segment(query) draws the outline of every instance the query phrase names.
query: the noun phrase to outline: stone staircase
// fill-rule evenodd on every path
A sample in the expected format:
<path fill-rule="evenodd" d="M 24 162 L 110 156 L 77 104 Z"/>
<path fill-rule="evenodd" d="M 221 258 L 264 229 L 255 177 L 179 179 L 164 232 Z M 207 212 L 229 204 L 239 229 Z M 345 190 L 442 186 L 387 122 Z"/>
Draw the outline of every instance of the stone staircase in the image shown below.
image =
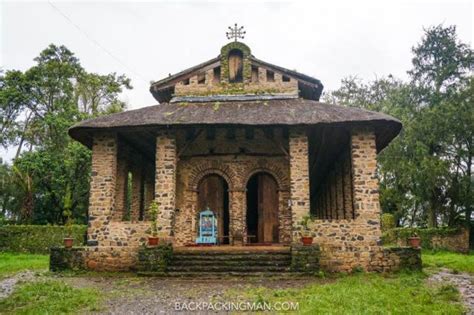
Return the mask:
<path fill-rule="evenodd" d="M 263 248 L 253 247 L 227 248 L 225 251 L 218 248 L 184 248 L 175 250 L 165 272 L 141 272 L 139 274 L 153 276 L 184 277 L 208 277 L 251 276 L 261 277 L 270 276 L 294 276 L 298 273 L 290 273 L 291 259 L 290 247 L 279 246 L 274 248 L 270 247 Z"/>

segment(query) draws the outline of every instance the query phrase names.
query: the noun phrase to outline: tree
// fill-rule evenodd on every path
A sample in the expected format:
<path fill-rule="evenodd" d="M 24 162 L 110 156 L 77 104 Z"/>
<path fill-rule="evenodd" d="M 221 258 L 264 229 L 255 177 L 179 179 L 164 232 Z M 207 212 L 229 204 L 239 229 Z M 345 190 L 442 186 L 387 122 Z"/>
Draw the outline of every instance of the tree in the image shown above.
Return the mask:
<path fill-rule="evenodd" d="M 64 223 L 64 196 L 69 193 L 72 199 L 68 203 L 74 219 L 85 222 L 87 212 L 90 165 L 90 153 L 88 149 L 70 139 L 67 130 L 78 121 L 107 113 L 122 111 L 125 107 L 125 103 L 119 100 L 119 96 L 123 89 L 132 89 L 129 79 L 123 75 L 110 74 L 102 75 L 87 72 L 81 65 L 78 58 L 64 46 L 58 46 L 51 44 L 35 59 L 36 64 L 24 72 L 13 70 L 8 70 L 0 76 L 0 108 L 2 116 L 2 136 L 0 140 L 3 146 L 18 145 L 17 153 L 10 171 L 14 175 L 7 179 L 6 186 L 17 188 L 22 194 L 15 197 L 16 203 L 11 201 L 8 206 L 10 213 L 16 213 L 21 221 L 30 221 L 34 223 Z"/>
<path fill-rule="evenodd" d="M 421 42 L 414 49 L 413 67 L 409 72 L 411 81 L 405 83 L 390 76 L 366 84 L 353 77 L 343 80 L 341 88 L 325 96 L 328 101 L 385 112 L 399 118 L 403 123 L 404 127 L 400 135 L 379 156 L 379 170 L 381 182 L 381 202 L 383 211 L 394 213 L 400 224 L 424 226 L 436 226 L 440 223 L 454 225 L 464 221 L 470 222 L 473 201 L 472 180 L 472 161 L 474 130 L 473 78 L 471 74 L 473 66 L 472 49 L 457 40 L 455 27 L 434 26 L 426 30 Z"/>

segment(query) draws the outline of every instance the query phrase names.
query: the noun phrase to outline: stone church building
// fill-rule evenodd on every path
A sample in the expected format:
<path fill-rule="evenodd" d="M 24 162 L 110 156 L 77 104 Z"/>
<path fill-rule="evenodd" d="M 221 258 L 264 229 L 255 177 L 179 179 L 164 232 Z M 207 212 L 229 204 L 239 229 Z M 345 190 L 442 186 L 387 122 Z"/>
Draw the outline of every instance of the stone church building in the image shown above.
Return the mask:
<path fill-rule="evenodd" d="M 383 250 L 380 244 L 380 209 L 376 162 L 377 154 L 397 136 L 402 127 L 399 121 L 385 114 L 319 102 L 324 87 L 319 79 L 257 59 L 246 44 L 234 41 L 222 47 L 217 57 L 151 84 L 150 92 L 160 104 L 83 121 L 69 129 L 70 136 L 92 150 L 92 163 L 87 240 L 87 269 L 118 270 L 132 268 L 137 262 L 137 252 L 147 241 L 150 232 L 149 205 L 154 199 L 159 205 L 159 238 L 177 248 L 196 247 L 196 240 L 199 236 L 199 213 L 209 208 L 216 216 L 218 246 L 227 248 L 268 246 L 287 247 L 301 243 L 302 217 L 311 214 L 310 230 L 321 250 L 321 265 L 330 270 L 346 271 L 358 266 L 370 271 L 376 258 Z"/>

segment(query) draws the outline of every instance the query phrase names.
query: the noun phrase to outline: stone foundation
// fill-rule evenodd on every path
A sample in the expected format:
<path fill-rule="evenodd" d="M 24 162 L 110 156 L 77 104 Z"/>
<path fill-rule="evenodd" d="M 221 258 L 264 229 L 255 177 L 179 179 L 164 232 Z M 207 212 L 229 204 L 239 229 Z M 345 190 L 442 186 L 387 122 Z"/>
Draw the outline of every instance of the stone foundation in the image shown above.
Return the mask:
<path fill-rule="evenodd" d="M 415 249 L 408 247 L 398 247 L 396 248 L 385 248 L 376 253 L 371 256 L 371 260 L 370 265 L 368 271 L 384 272 L 395 272 L 403 270 L 422 271 L 421 249 Z"/>
<path fill-rule="evenodd" d="M 131 222 L 121 221 L 116 208 L 124 206 L 125 169 L 131 170 L 144 161 L 138 159 L 130 165 L 131 160 L 121 161 L 118 152 L 121 146 L 117 135 L 107 133 L 94 135 L 88 235 L 87 267 L 96 270 L 127 270 L 136 266 L 138 249 L 146 243 L 150 222 L 140 220 L 148 218 L 142 204 L 153 199 L 159 203 L 160 213 L 158 220 L 159 236 L 168 238 L 176 247 L 194 243 L 198 232 L 198 217 L 200 210 L 198 204 L 199 185 L 205 176 L 218 175 L 226 181 L 228 189 L 229 227 L 230 245 L 235 236 L 246 242 L 246 190 L 249 179 L 256 173 L 265 172 L 275 179 L 278 193 L 278 243 L 287 245 L 300 243 L 301 219 L 310 213 L 310 183 L 308 130 L 301 127 L 254 128 L 250 130 L 243 128 L 217 128 L 189 129 L 161 131 L 156 134 L 154 171 L 134 171 Z M 321 249 L 320 266 L 327 271 L 346 272 L 359 268 L 370 271 L 372 259 L 382 250 L 379 240 L 381 236 L 379 195 L 376 168 L 376 140 L 373 130 L 364 128 L 351 130 L 349 144 L 334 161 L 335 169 L 328 173 L 326 189 L 321 190 L 320 199 L 315 199 L 317 219 L 309 224 L 315 242 Z M 145 184 L 153 181 L 149 178 L 152 173 L 155 177 L 155 185 Z M 313 171 L 318 172 L 317 166 Z"/>
<path fill-rule="evenodd" d="M 297 272 L 301 272 L 310 274 L 314 274 L 320 270 L 320 250 L 319 246 L 315 245 L 308 246 L 298 245 L 292 245 L 291 248 L 291 270 Z"/>
<path fill-rule="evenodd" d="M 64 248 L 51 248 L 50 271 L 80 270 L 113 271 L 165 272 L 166 272 L 173 256 L 173 249 L 171 245 L 166 244 L 155 247 L 111 247 L 107 248 L 81 247 L 68 249 Z M 355 269 L 362 267 L 358 264 L 351 264 L 353 257 L 358 257 L 348 248 L 330 253 L 327 251 L 336 249 L 327 247 L 321 250 L 318 245 L 307 246 L 293 245 L 291 249 L 291 271 L 313 274 L 321 270 L 328 272 L 342 271 L 351 272 Z M 368 257 L 369 262 L 366 270 L 373 272 L 395 272 L 403 270 L 419 271 L 422 267 L 421 250 L 406 247 L 398 248 L 381 248 Z M 334 257 L 345 257 L 348 261 L 337 264 Z M 353 267 L 350 269 L 339 267 L 348 265 Z M 335 266 L 329 265 L 330 260 Z M 328 261 L 327 256 L 333 257 Z M 259 255 L 257 250 L 254 255 Z"/>
<path fill-rule="evenodd" d="M 74 270 L 82 270 L 86 269 L 86 260 L 84 255 L 85 251 L 83 247 L 66 248 L 62 247 L 54 247 L 50 249 L 50 271 L 57 272 L 57 271 Z"/>
<path fill-rule="evenodd" d="M 138 250 L 138 257 L 137 270 L 141 272 L 166 272 L 171 261 L 173 256 L 173 250 L 172 246 L 168 245 L 161 245 L 154 247 L 143 247 Z"/>

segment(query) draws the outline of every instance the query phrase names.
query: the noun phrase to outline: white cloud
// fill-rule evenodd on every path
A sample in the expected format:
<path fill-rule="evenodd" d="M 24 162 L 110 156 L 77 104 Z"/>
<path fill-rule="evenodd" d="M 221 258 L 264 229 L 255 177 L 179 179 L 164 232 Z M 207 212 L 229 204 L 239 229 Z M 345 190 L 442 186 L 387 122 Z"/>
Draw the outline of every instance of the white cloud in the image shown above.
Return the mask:
<path fill-rule="evenodd" d="M 54 1 L 54 5 L 73 21 L 68 21 L 47 2 L 4 2 L 0 4 L 1 16 L 0 63 L 2 68 L 24 70 L 33 65 L 33 58 L 50 43 L 63 44 L 76 53 L 86 70 L 101 73 L 125 73 L 132 78 L 134 89 L 125 93 L 123 97 L 132 109 L 156 104 L 149 91 L 149 81 L 157 80 L 214 57 L 219 53 L 220 47 L 228 41 L 225 36 L 227 26 L 236 22 L 245 26 L 247 33 L 244 42 L 248 44 L 257 58 L 308 74 L 320 79 L 328 90 L 337 88 L 341 79 L 349 75 L 357 75 L 362 78 L 369 79 L 388 74 L 403 77 L 410 66 L 411 54 L 410 48 L 419 41 L 424 27 L 441 23 L 457 25 L 460 39 L 466 42 L 472 42 L 473 5 L 471 1 L 325 1 L 259 2 L 254 1 L 222 2 L 195 1 L 191 2 L 119 2 L 105 1 L 97 3 Z M 97 45 L 94 41 L 114 55 L 115 59 Z"/>

